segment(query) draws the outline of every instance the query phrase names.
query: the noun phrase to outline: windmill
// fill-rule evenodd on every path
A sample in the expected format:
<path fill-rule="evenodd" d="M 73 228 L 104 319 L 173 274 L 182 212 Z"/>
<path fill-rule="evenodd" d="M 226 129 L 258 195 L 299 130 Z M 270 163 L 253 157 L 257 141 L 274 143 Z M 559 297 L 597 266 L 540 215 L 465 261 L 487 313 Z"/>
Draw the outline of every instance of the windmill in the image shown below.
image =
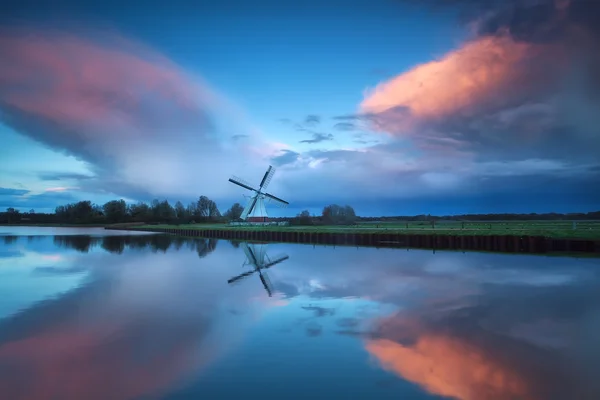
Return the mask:
<path fill-rule="evenodd" d="M 257 245 L 244 243 L 240 244 L 246 256 L 247 260 L 243 264 L 243 266 L 251 265 L 254 269 L 241 274 L 228 280 L 229 285 L 235 283 L 255 273 L 258 273 L 262 283 L 270 298 L 273 293 L 272 285 L 266 273 L 261 271 L 287 260 L 290 256 L 284 255 L 272 260 L 266 255 L 266 244 Z"/>
<path fill-rule="evenodd" d="M 249 198 L 240 218 L 249 222 L 267 222 L 267 214 L 264 203 L 267 198 L 269 202 L 273 202 L 280 207 L 285 207 L 290 203 L 264 191 L 268 186 L 275 172 L 275 168 L 271 166 L 269 166 L 257 190 L 245 181 L 235 176 L 229 179 L 229 181 L 253 192 L 253 193 Z"/>

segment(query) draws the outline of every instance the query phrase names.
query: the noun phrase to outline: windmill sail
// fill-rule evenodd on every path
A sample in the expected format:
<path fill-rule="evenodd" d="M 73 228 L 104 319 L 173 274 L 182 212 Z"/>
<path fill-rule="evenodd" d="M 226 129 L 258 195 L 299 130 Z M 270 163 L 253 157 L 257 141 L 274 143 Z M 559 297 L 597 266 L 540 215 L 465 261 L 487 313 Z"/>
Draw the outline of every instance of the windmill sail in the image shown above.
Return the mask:
<path fill-rule="evenodd" d="M 286 201 L 268 193 L 266 193 L 263 195 L 276 203 L 274 204 L 277 204 L 283 206 L 287 206 L 289 203 Z"/>
<path fill-rule="evenodd" d="M 248 265 L 253 267 L 253 269 L 238 275 L 228 280 L 228 284 L 233 284 L 256 273 L 258 273 L 260 280 L 270 298 L 274 291 L 273 286 L 265 270 L 290 258 L 287 255 L 281 256 L 273 261 L 266 255 L 266 245 L 254 245 L 245 243 L 241 243 L 241 246 L 246 256 L 246 261 L 243 265 Z"/>
<path fill-rule="evenodd" d="M 288 206 L 288 202 L 269 193 L 263 192 L 268 186 L 275 172 L 275 167 L 269 166 L 262 179 L 257 190 L 251 185 L 242 179 L 234 176 L 228 180 L 237 185 L 253 192 L 253 194 L 247 203 L 240 217 L 243 220 L 247 220 L 251 218 L 253 222 L 266 222 L 267 214 L 264 200 L 267 199 L 277 205 L 283 207 Z"/>

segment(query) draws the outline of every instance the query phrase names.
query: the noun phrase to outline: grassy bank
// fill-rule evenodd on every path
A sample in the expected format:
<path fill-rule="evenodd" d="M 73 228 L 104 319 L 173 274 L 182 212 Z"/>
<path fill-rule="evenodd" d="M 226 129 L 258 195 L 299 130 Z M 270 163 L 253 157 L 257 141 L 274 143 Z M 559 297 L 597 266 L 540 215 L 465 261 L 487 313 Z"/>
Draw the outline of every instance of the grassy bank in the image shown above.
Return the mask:
<path fill-rule="evenodd" d="M 201 229 L 273 231 L 337 232 L 344 233 L 397 233 L 411 235 L 417 234 L 432 235 L 455 235 L 459 236 L 492 235 L 539 236 L 552 238 L 573 239 L 583 239 L 600 240 L 600 221 L 585 221 L 577 222 L 575 226 L 569 221 L 505 221 L 483 222 L 463 222 L 450 221 L 446 222 L 437 222 L 433 227 L 431 223 L 423 222 L 414 222 L 404 223 L 396 222 L 362 223 L 351 226 L 292 226 L 286 227 L 268 226 L 232 227 L 225 224 L 156 225 L 143 225 L 139 227 L 150 228 L 192 229 L 197 230 Z"/>

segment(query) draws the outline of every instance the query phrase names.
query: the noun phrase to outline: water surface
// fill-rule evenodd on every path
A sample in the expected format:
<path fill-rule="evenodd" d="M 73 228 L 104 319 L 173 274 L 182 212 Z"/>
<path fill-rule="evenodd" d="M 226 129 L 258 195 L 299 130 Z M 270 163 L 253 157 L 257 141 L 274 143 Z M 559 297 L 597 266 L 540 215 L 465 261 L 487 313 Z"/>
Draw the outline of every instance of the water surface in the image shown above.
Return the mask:
<path fill-rule="evenodd" d="M 132 235 L 98 229 L 60 228 L 0 228 L 0 397 L 10 399 L 225 399 L 247 397 L 266 399 L 340 398 L 345 399 L 600 399 L 600 265 L 597 259 L 475 253 L 274 244 L 264 245 L 202 239 L 188 239 L 159 235 Z"/>

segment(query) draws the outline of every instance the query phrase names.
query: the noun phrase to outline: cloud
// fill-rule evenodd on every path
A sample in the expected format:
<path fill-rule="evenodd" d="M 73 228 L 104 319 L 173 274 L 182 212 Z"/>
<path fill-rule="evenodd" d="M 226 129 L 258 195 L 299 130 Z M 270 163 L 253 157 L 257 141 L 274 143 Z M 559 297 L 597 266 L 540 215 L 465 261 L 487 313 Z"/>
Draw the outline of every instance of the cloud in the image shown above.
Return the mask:
<path fill-rule="evenodd" d="M 75 202 L 81 200 L 81 198 L 74 196 L 73 193 L 62 191 L 52 191 L 39 194 L 30 194 L 26 196 L 10 196 L 0 195 L 0 209 L 4 209 L 9 207 L 13 207 L 18 209 L 25 210 L 33 209 L 38 211 L 45 210 L 53 210 L 57 206 Z"/>
<path fill-rule="evenodd" d="M 233 171 L 255 167 L 265 155 L 259 155 L 251 146 L 263 146 L 261 135 L 247 120 L 244 113 L 211 88 L 198 76 L 185 71 L 171 60 L 154 50 L 120 35 L 107 32 L 50 30 L 29 30 L 23 29 L 2 29 L 0 38 L 0 119 L 15 130 L 55 149 L 88 162 L 95 178 L 71 176 L 82 190 L 90 192 L 100 191 L 117 192 L 123 196 L 142 198 L 169 196 L 197 197 L 199 188 L 211 187 L 212 195 L 217 198 L 228 194 L 227 178 Z M 231 136 L 223 133 L 233 131 L 253 137 L 252 143 L 231 141 Z M 197 173 L 196 169 L 209 165 L 212 173 Z"/>
<path fill-rule="evenodd" d="M 409 138 L 421 149 L 460 149 L 476 155 L 502 157 L 571 158 L 599 159 L 595 149 L 600 145 L 600 119 L 591 110 L 600 106 L 600 88 L 597 84 L 600 74 L 596 73 L 600 59 L 594 56 L 600 49 L 600 35 L 573 15 L 585 3 L 574 1 L 558 9 L 553 1 L 542 1 L 539 7 L 527 7 L 525 2 L 513 1 L 504 8 L 491 1 L 485 13 L 477 17 L 477 35 L 455 50 L 434 61 L 425 63 L 380 84 L 368 91 L 360 107 L 361 112 L 373 114 L 372 127 L 400 138 Z M 472 2 L 457 1 L 450 4 L 472 6 Z"/>
<path fill-rule="evenodd" d="M 20 189 L 8 188 L 4 188 L 0 187 L 0 196 L 20 196 L 29 193 L 29 190 Z"/>
<path fill-rule="evenodd" d="M 318 125 L 321 121 L 321 117 L 317 115 L 309 115 L 305 118 L 304 123 L 305 125 L 312 126 Z"/>
<path fill-rule="evenodd" d="M 282 166 L 293 163 L 297 161 L 300 154 L 294 151 L 290 150 L 282 150 L 280 155 L 275 156 L 271 158 L 271 162 L 276 166 Z"/>
<path fill-rule="evenodd" d="M 64 192 L 66 191 L 80 189 L 76 187 L 51 187 L 44 190 L 47 192 Z"/>
<path fill-rule="evenodd" d="M 593 169 L 600 159 L 600 115 L 592 110 L 600 109 L 600 36 L 600 32 L 590 19 L 583 19 L 585 7 L 598 7 L 576 0 L 569 2 L 539 1 L 539 7 L 523 1 L 495 2 L 458 1 L 428 1 L 424 3 L 439 6 L 455 6 L 464 11 L 473 34 L 466 42 L 437 59 L 414 67 L 367 90 L 356 114 L 341 115 L 334 119 L 346 122 L 362 122 L 384 136 L 385 142 L 374 148 L 396 150 L 403 146 L 409 152 L 413 173 L 421 176 L 419 185 L 438 186 L 438 193 L 446 193 L 487 180 L 483 185 L 512 191 L 524 184 L 524 180 L 510 182 L 502 177 L 509 175 L 527 176 L 530 182 L 547 180 L 554 174 L 560 173 L 562 177 L 554 183 L 579 193 L 591 193 L 584 186 L 599 178 Z M 581 171 L 579 186 L 572 185 L 566 175 L 575 176 Z M 396 165 L 406 164 L 406 152 L 398 152 Z"/>
<path fill-rule="evenodd" d="M 334 139 L 334 138 L 332 134 L 326 134 L 314 132 L 312 136 L 312 139 L 309 139 L 301 140 L 300 143 L 306 143 L 311 144 L 320 143 L 326 141 L 330 141 Z"/>
<path fill-rule="evenodd" d="M 43 181 L 49 181 L 72 180 L 84 180 L 91 179 L 94 177 L 87 175 L 78 173 L 64 172 L 42 172 L 38 174 L 38 178 Z"/>
<path fill-rule="evenodd" d="M 333 127 L 338 130 L 341 131 L 352 131 L 356 129 L 356 125 L 354 123 L 348 122 L 338 122 L 340 123 L 336 123 Z"/>
<path fill-rule="evenodd" d="M 238 135 L 233 135 L 232 138 L 234 140 L 238 140 L 245 139 L 249 137 L 249 135 L 241 134 L 236 134 Z"/>

